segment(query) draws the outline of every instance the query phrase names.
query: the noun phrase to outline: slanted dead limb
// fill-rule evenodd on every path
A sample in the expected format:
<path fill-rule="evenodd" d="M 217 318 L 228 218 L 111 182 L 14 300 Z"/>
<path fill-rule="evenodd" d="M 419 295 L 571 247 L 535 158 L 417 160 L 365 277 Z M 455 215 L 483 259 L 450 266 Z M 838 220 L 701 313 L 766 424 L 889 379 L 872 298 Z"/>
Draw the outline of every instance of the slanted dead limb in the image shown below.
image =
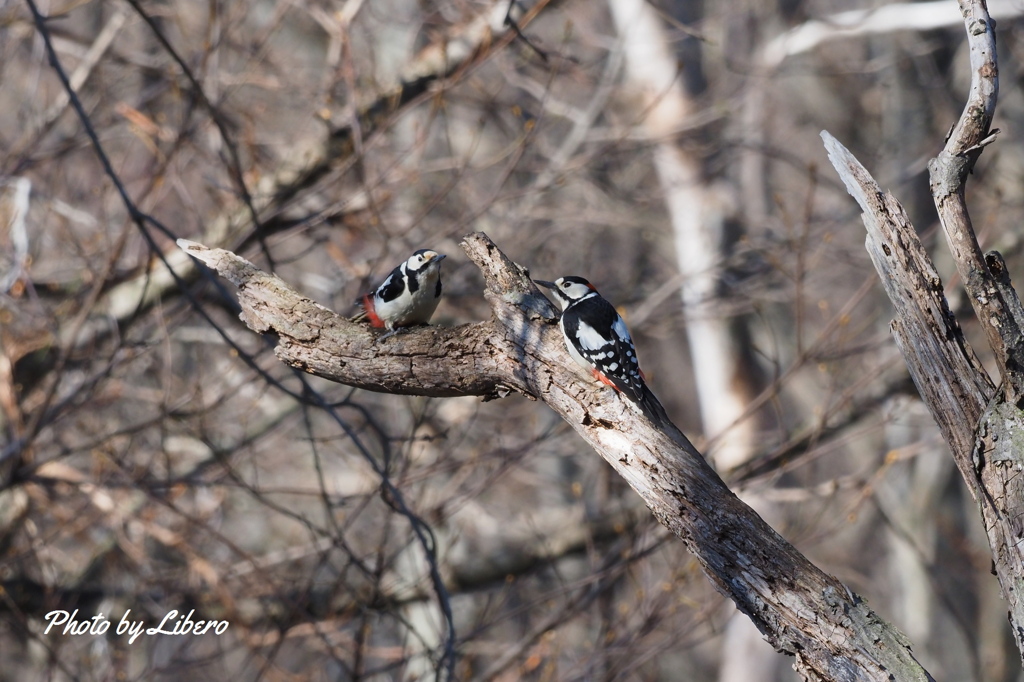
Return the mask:
<path fill-rule="evenodd" d="M 655 425 L 613 391 L 591 380 L 567 355 L 556 321 L 556 310 L 534 285 L 527 270 L 509 260 L 485 234 L 477 233 L 466 237 L 461 246 L 484 275 L 492 320 L 449 328 L 429 327 L 394 336 L 378 344 L 370 328 L 352 322 L 292 291 L 285 283 L 234 254 L 181 240 L 182 248 L 237 285 L 243 320 L 255 331 L 277 336 L 277 356 L 285 363 L 325 378 L 375 391 L 436 396 L 477 395 L 489 400 L 515 391 L 549 405 L 639 493 L 658 519 L 686 543 L 718 590 L 735 601 L 778 650 L 797 656 L 796 666 L 807 679 L 852 680 L 932 680 L 913 656 L 908 640 L 840 582 L 816 567 L 741 501 L 724 484 L 682 433 L 666 419 Z"/>
<path fill-rule="evenodd" d="M 901 205 L 890 193 L 884 193 L 864 167 L 831 134 L 821 133 L 831 161 L 862 210 L 867 233 L 867 249 L 897 314 L 891 328 L 919 391 L 939 426 L 964 479 L 980 507 L 1002 592 L 1009 605 L 1009 618 L 1019 650 L 1024 653 L 1024 412 L 1024 314 L 1000 253 L 982 254 L 967 211 L 964 189 L 967 177 L 985 146 L 991 142 L 996 131 L 990 130 L 998 92 L 998 76 L 994 26 L 983 1 L 960 0 L 970 47 L 973 83 L 965 109 L 938 156 L 929 165 L 932 193 L 946 238 L 970 301 L 992 349 L 1001 379 L 997 389 L 976 359 L 946 301 L 941 281 Z"/>

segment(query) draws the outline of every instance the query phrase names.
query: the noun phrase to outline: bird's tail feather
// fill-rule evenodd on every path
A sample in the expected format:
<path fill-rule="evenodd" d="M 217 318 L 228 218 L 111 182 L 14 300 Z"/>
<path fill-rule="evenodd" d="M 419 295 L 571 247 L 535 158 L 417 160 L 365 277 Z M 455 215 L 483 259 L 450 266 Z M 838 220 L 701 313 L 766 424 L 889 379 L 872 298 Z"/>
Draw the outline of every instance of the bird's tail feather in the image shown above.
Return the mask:
<path fill-rule="evenodd" d="M 660 424 L 666 422 L 671 422 L 664 408 L 658 399 L 645 383 L 642 388 L 642 393 L 639 397 L 631 393 L 624 394 L 631 398 L 632 400 L 651 421 L 656 424 Z"/>

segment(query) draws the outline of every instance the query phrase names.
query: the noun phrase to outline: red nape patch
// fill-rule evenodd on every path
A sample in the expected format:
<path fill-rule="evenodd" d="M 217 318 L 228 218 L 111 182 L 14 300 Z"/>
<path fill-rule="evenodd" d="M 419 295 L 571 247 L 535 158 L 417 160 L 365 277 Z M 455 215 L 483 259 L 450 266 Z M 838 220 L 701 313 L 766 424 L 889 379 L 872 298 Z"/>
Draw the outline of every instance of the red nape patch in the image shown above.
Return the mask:
<path fill-rule="evenodd" d="M 367 317 L 372 327 L 378 328 L 382 328 L 386 326 L 376 313 L 374 308 L 373 299 L 371 294 L 367 294 L 362 297 L 361 301 Z"/>
<path fill-rule="evenodd" d="M 592 368 L 591 372 L 595 378 L 602 383 L 612 387 L 617 391 L 621 392 L 621 390 L 610 380 L 596 368 Z"/>

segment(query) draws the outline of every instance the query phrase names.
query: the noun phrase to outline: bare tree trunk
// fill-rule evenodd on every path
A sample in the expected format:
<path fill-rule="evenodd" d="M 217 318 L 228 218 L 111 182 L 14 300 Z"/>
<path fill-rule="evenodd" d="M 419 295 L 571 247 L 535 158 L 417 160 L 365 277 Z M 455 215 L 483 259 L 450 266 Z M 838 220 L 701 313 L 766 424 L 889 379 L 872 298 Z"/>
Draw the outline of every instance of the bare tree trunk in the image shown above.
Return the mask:
<path fill-rule="evenodd" d="M 661 20 L 654 7 L 641 0 L 609 0 L 609 6 L 623 42 L 628 87 L 637 92 L 636 110 L 643 118 L 638 124 L 655 144 L 653 159 L 672 226 L 678 268 L 683 280 L 681 291 L 686 327 L 705 437 L 717 441 L 712 455 L 718 469 L 730 469 L 746 460 L 757 437 L 755 420 L 741 419 L 756 390 L 750 386 L 750 377 L 728 319 L 716 312 L 723 254 L 725 223 L 730 217 L 733 192 L 720 183 L 710 182 L 703 171 L 701 159 L 677 145 L 675 132 L 693 115 L 693 104 L 680 81 L 680 69 Z"/>
<path fill-rule="evenodd" d="M 981 253 L 965 204 L 964 184 L 983 148 L 995 138 L 990 128 L 998 91 L 994 26 L 981 0 L 959 0 L 970 44 L 973 87 L 963 114 L 950 133 L 944 149 L 929 165 L 932 192 L 943 229 L 968 295 L 994 353 L 1001 381 L 997 390 L 973 354 L 947 304 L 939 278 L 904 210 L 892 195 L 883 192 L 859 162 L 827 132 L 822 133 L 830 159 L 861 208 L 868 232 L 867 248 L 897 313 L 891 327 L 915 382 L 950 447 L 959 470 L 980 507 L 1004 598 L 1009 603 L 1009 619 L 1019 650 L 1024 651 L 1024 547 L 1019 540 L 1024 534 L 1024 481 L 1018 472 L 1024 469 L 1024 420 L 1020 406 L 1024 404 L 1024 314 L 1000 253 Z"/>
<path fill-rule="evenodd" d="M 688 545 L 717 589 L 734 600 L 778 650 L 795 655 L 797 670 L 811 680 L 932 680 L 916 660 L 904 635 L 880 618 L 841 582 L 818 569 L 742 502 L 726 486 L 679 430 L 665 418 L 652 424 L 632 404 L 588 378 L 566 354 L 553 305 L 540 294 L 523 267 L 508 260 L 486 236 L 478 232 L 463 240 L 463 249 L 483 273 L 493 316 L 490 321 L 449 328 L 431 327 L 395 336 L 380 344 L 369 327 L 358 325 L 295 293 L 282 282 L 230 252 L 180 240 L 178 244 L 238 286 L 243 320 L 255 331 L 274 334 L 279 342 L 275 352 L 283 362 L 324 378 L 375 391 L 438 396 L 478 395 L 491 400 L 515 391 L 549 405 L 631 485 L 661 522 Z"/>
<path fill-rule="evenodd" d="M 743 336 L 733 328 L 734 321 L 721 313 L 720 284 L 725 247 L 726 222 L 732 218 L 735 190 L 708 178 L 699 155 L 678 145 L 675 131 L 693 115 L 694 102 L 681 81 L 681 67 L 673 54 L 671 41 L 655 7 L 641 0 L 608 0 L 623 45 L 628 88 L 638 91 L 635 109 L 647 138 L 656 141 L 653 158 L 672 228 L 678 269 L 682 279 L 681 298 L 704 435 L 713 444 L 708 453 L 718 471 L 727 471 L 747 461 L 754 454 L 758 436 L 757 421 L 746 415 L 747 407 L 759 390 L 749 354 L 741 345 Z M 736 614 L 726 630 L 719 682 L 775 679 L 771 672 L 778 659 L 749 620 Z M 765 514 L 770 503 L 749 492 L 742 500 Z"/>

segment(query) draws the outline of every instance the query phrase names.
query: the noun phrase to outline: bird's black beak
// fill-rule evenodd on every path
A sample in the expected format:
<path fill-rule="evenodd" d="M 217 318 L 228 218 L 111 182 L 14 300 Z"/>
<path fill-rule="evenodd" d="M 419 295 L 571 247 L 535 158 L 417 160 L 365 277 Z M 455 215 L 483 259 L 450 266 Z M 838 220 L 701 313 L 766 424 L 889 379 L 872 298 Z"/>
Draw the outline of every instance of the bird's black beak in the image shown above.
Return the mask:
<path fill-rule="evenodd" d="M 552 282 L 539 280 L 534 280 L 535 283 L 546 288 L 551 289 L 555 289 L 556 285 Z"/>
<path fill-rule="evenodd" d="M 435 262 L 439 262 L 447 257 L 446 254 L 437 254 L 432 260 Z"/>

